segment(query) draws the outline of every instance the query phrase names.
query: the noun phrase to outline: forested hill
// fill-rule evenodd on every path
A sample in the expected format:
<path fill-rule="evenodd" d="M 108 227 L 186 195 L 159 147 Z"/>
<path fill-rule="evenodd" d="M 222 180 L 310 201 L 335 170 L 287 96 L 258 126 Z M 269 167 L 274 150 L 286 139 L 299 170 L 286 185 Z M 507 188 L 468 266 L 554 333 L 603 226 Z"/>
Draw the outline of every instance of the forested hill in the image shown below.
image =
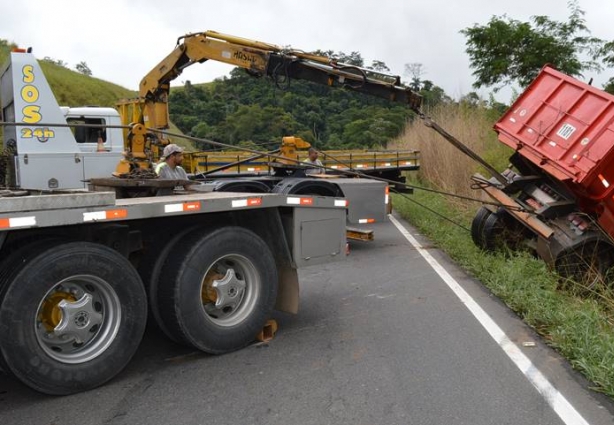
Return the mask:
<path fill-rule="evenodd" d="M 340 88 L 332 88 L 298 80 L 276 85 L 267 78 L 254 78 L 238 67 L 228 76 L 206 84 L 193 85 L 188 82 L 182 87 L 172 87 L 169 100 L 171 121 L 185 134 L 235 145 L 240 145 L 267 150 L 278 146 L 282 137 L 290 135 L 300 136 L 319 149 L 376 148 L 386 147 L 388 141 L 400 135 L 412 114 L 406 106 Z M 95 78 L 84 62 L 75 65 L 75 70 L 69 69 L 68 64 L 59 59 L 43 58 L 39 62 L 60 105 L 73 106 L 93 105 L 114 107 L 118 99 L 134 97 L 136 93 L 117 85 Z M 425 103 L 432 105 L 450 100 L 441 89 L 428 81 L 413 79 L 410 87 L 425 96 Z M 340 52 L 344 62 L 364 67 L 359 52 L 346 55 Z M 5 40 L 0 40 L 0 63 L 4 63 L 13 44 Z M 205 143 L 190 144 L 177 140 L 189 149 L 207 150 L 212 147 Z M 382 62 L 374 60 L 375 70 L 387 72 L 387 66 Z"/>
<path fill-rule="evenodd" d="M 235 145 L 261 146 L 265 148 L 278 146 L 282 136 L 291 135 L 300 136 L 319 149 L 373 148 L 386 146 L 387 142 L 401 133 L 408 119 L 412 119 L 412 114 L 407 107 L 381 99 L 339 88 L 333 88 L 295 79 L 278 86 L 268 79 L 252 77 L 238 67 L 226 77 L 207 84 L 193 85 L 188 80 L 183 88 L 172 88 L 169 99 L 171 120 L 186 134 Z M 427 87 L 433 91 L 431 98 L 441 101 L 445 96 L 442 90 L 431 84 Z M 200 145 L 199 149 L 208 149 L 208 145 Z"/>

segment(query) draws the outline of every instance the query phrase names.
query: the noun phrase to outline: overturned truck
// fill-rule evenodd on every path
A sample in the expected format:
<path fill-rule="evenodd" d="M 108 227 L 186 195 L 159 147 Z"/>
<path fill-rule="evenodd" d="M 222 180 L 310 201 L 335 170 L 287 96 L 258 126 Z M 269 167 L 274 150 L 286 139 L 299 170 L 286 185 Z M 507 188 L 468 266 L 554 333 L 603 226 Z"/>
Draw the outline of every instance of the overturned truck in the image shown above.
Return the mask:
<path fill-rule="evenodd" d="M 614 262 L 614 123 L 614 96 L 575 79 L 546 66 L 510 108 L 495 125 L 499 140 L 516 151 L 510 158 L 511 166 L 502 173 L 503 179 L 486 179 L 478 174 L 472 178 L 484 192 L 502 206 L 482 206 L 475 215 L 472 225 L 472 238 L 479 247 L 494 251 L 502 242 L 513 246 L 528 245 L 544 260 L 564 277 L 591 284 L 602 278 Z"/>

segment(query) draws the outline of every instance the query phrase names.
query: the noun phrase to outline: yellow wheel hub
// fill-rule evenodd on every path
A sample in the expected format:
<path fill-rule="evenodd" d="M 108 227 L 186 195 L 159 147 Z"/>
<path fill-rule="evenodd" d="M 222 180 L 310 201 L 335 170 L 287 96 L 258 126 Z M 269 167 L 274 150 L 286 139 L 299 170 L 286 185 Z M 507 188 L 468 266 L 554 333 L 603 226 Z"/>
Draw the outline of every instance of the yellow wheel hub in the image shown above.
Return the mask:
<path fill-rule="evenodd" d="M 217 293 L 213 285 L 213 281 L 222 279 L 225 276 L 221 274 L 214 270 L 210 270 L 207 274 L 203 280 L 202 288 L 201 292 L 201 296 L 203 304 L 214 303 L 217 301 Z"/>
<path fill-rule="evenodd" d="M 75 303 L 76 299 L 71 293 L 63 292 L 56 292 L 48 296 L 43 302 L 39 314 L 38 319 L 45 327 L 49 332 L 53 331 L 61 321 L 62 317 L 62 311 L 58 304 L 63 300 Z"/>

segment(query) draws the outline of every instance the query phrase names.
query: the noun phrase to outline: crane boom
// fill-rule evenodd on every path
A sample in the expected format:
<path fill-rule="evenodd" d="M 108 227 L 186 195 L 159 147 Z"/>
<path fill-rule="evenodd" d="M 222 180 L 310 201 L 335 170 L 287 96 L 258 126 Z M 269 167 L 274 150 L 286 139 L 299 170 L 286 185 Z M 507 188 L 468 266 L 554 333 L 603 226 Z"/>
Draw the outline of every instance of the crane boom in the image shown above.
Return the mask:
<path fill-rule="evenodd" d="M 415 111 L 419 111 L 422 100 L 421 96 L 401 84 L 400 77 L 386 74 L 376 71 L 338 62 L 328 57 L 288 48 L 283 48 L 276 45 L 211 31 L 188 34 L 178 38 L 176 47 L 141 80 L 139 88 L 139 98 L 122 100 L 117 105 L 124 125 L 136 124 L 130 132 L 125 132 L 127 158 L 121 162 L 116 171 L 117 175 L 124 174 L 136 165 L 140 168 L 148 168 L 151 156 L 146 152 L 157 152 L 158 146 L 169 143 L 161 132 L 153 135 L 147 133 L 144 129 L 161 130 L 168 130 L 170 125 L 168 100 L 171 82 L 181 74 L 184 69 L 196 63 L 201 63 L 212 60 L 243 68 L 253 76 L 271 78 L 278 86 L 287 85 L 293 79 L 303 80 L 333 87 L 341 87 L 404 104 Z M 158 143 L 150 143 L 153 139 Z"/>
<path fill-rule="evenodd" d="M 139 97 L 144 104 L 149 122 L 145 123 L 147 127 L 158 129 L 168 129 L 168 96 L 171 81 L 178 77 L 186 67 L 209 60 L 218 61 L 246 69 L 251 75 L 269 77 L 280 84 L 292 79 L 304 80 L 330 86 L 340 86 L 359 92 L 406 104 L 414 110 L 418 110 L 421 104 L 421 96 L 400 84 L 400 78 L 375 71 L 337 62 L 327 57 L 290 49 L 284 49 L 276 45 L 224 34 L 213 31 L 205 32 L 188 34 L 179 38 L 175 49 L 149 72 L 141 81 L 139 89 Z"/>

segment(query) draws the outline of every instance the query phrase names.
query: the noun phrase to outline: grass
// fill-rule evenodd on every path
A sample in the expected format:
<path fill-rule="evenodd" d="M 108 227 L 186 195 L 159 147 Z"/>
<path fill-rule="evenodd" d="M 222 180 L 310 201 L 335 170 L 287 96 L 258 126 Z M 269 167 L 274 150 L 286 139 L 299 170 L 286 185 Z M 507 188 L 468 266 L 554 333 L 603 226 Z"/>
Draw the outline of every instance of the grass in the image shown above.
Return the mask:
<path fill-rule="evenodd" d="M 396 210 L 469 273 L 474 276 L 540 334 L 546 342 L 564 356 L 574 368 L 586 376 L 596 390 L 614 398 L 614 297 L 611 290 L 600 290 L 587 294 L 585 288 L 562 283 L 559 276 L 550 270 L 543 261 L 525 252 L 503 252 L 494 254 L 483 252 L 474 245 L 469 230 L 472 218 L 481 203 L 464 201 L 417 189 L 412 196 L 393 195 L 393 203 Z M 470 188 L 470 176 L 477 171 L 485 172 L 446 143 L 439 135 L 419 123 L 410 124 L 403 138 L 396 143 L 396 148 L 418 148 L 421 152 L 421 171 L 411 179 L 416 186 L 425 186 L 473 198 L 480 198 L 480 194 Z M 500 170 L 505 168 L 510 152 L 498 142 L 492 128 L 494 121 L 486 112 L 456 107 L 434 112 L 433 119 Z M 460 224 L 463 228 L 449 222 L 418 205 L 416 201 Z"/>
<path fill-rule="evenodd" d="M 393 195 L 393 204 L 396 210 L 428 237 L 468 272 L 479 280 L 542 336 L 547 343 L 567 358 L 572 366 L 584 374 L 594 385 L 593 389 L 614 397 L 614 327 L 612 323 L 612 311 L 596 299 L 587 299 L 559 289 L 559 277 L 547 269 L 544 262 L 526 253 L 505 252 L 494 254 L 484 253 L 473 244 L 469 232 L 434 215 L 404 197 Z M 409 197 L 469 228 L 471 218 L 466 211 L 458 210 L 441 195 L 417 191 Z"/>
<path fill-rule="evenodd" d="M 121 99 L 137 97 L 138 93 L 120 86 L 91 76 L 87 76 L 73 70 L 43 60 L 39 63 L 59 105 L 75 107 L 89 105 L 108 107 L 115 107 L 116 102 Z M 8 58 L 10 50 L 14 45 L 0 39 L 0 66 L 2 66 Z M 189 151 L 196 150 L 192 142 L 186 139 L 180 138 L 173 141 Z M 169 131 L 181 135 L 181 131 L 171 122 Z M 0 127 L 0 141 L 2 138 L 2 127 Z"/>
<path fill-rule="evenodd" d="M 110 107 L 114 107 L 118 99 L 135 97 L 135 92 L 114 84 L 97 78 L 84 75 L 72 70 L 44 61 L 39 61 L 46 78 L 60 106 L 74 106 L 72 107 L 91 105 Z"/>

